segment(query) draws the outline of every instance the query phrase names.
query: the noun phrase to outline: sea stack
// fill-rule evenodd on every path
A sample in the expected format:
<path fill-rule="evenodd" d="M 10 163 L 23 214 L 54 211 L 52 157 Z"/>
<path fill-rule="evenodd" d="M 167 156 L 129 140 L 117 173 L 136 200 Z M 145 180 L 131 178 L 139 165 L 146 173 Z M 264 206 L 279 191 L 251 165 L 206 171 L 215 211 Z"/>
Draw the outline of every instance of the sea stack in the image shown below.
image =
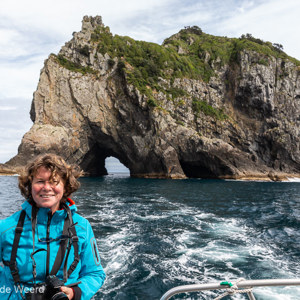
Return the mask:
<path fill-rule="evenodd" d="M 249 34 L 240 38 L 217 37 L 204 33 L 198 26 L 187 27 L 164 41 L 162 45 L 140 41 L 112 34 L 109 28 L 102 23 L 101 17 L 84 16 L 81 31 L 73 34 L 73 38 L 63 46 L 58 54 L 50 54 L 41 71 L 38 87 L 34 94 L 30 115 L 34 125 L 24 136 L 18 150 L 18 154 L 6 163 L 2 168 L 17 170 L 38 154 L 46 152 L 57 152 L 71 163 L 76 163 L 90 176 L 106 175 L 105 158 L 111 156 L 118 158 L 130 171 L 131 176 L 150 178 L 184 178 L 188 177 L 281 180 L 289 176 L 300 176 L 300 62 L 290 57 L 274 44 L 256 39 Z"/>

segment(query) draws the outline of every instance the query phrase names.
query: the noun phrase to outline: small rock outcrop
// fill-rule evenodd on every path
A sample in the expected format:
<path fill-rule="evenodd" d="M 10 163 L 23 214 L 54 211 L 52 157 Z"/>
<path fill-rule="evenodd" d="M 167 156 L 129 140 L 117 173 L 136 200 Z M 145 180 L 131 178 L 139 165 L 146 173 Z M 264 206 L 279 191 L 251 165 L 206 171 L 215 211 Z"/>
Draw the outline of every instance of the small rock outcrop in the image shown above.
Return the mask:
<path fill-rule="evenodd" d="M 45 62 L 33 100 L 30 114 L 34 125 L 24 136 L 17 155 L 5 164 L 5 168 L 16 169 L 38 154 L 45 152 L 59 153 L 72 163 L 78 164 L 89 175 L 96 176 L 108 174 L 105 168 L 105 158 L 113 155 L 130 170 L 131 176 L 144 177 L 171 178 L 199 177 L 208 178 L 239 178 L 280 180 L 287 176 L 300 176 L 300 95 L 299 62 L 267 43 L 260 44 L 245 38 L 235 39 L 215 37 L 206 34 L 196 27 L 186 28 L 168 39 L 161 45 L 137 41 L 127 37 L 113 36 L 99 17 L 87 17 L 83 19 L 81 31 L 73 34 L 73 38 L 62 47 L 58 55 L 51 54 Z"/>

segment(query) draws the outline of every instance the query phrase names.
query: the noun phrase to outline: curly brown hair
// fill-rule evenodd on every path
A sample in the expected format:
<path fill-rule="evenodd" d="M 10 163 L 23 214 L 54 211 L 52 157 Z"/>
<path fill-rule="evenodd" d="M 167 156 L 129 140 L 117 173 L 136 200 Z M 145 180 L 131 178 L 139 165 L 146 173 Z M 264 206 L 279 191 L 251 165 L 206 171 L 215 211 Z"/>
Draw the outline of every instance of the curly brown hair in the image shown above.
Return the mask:
<path fill-rule="evenodd" d="M 66 202 L 67 198 L 81 186 L 78 180 L 77 180 L 83 173 L 79 168 L 71 165 L 68 165 L 62 157 L 54 154 L 44 154 L 38 156 L 25 167 L 18 178 L 19 186 L 22 195 L 31 202 L 33 201 L 32 194 L 31 195 L 32 187 L 32 182 L 34 177 L 37 173 L 40 167 L 44 167 L 51 172 L 50 181 L 53 181 L 59 178 L 63 181 L 64 185 L 64 193 L 61 202 Z"/>

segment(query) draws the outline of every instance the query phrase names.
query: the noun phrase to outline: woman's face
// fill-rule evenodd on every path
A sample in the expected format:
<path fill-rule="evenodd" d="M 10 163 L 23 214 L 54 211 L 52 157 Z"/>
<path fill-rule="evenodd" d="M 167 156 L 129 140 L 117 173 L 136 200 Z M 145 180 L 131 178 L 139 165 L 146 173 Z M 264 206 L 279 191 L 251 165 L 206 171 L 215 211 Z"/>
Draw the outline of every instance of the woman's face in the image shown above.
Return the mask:
<path fill-rule="evenodd" d="M 38 207 L 50 208 L 53 214 L 59 208 L 61 198 L 62 199 L 64 191 L 64 184 L 60 177 L 53 178 L 53 180 L 49 182 L 51 175 L 51 171 L 43 167 L 37 168 L 37 172 L 32 181 L 32 196 L 34 201 Z"/>

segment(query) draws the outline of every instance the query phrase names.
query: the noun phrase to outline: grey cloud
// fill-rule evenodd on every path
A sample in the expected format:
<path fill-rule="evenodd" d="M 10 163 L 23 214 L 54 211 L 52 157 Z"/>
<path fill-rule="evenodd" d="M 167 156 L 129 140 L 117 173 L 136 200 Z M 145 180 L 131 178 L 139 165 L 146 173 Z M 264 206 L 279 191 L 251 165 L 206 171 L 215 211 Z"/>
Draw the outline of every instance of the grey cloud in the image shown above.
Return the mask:
<path fill-rule="evenodd" d="M 2 98 L 0 100 L 0 163 L 4 163 L 15 155 L 18 147 L 24 134 L 29 130 L 32 125 L 29 115 L 30 107 L 25 99 L 7 98 L 8 99 Z M 10 107 L 15 109 L 5 110 L 1 110 L 1 107 Z"/>

